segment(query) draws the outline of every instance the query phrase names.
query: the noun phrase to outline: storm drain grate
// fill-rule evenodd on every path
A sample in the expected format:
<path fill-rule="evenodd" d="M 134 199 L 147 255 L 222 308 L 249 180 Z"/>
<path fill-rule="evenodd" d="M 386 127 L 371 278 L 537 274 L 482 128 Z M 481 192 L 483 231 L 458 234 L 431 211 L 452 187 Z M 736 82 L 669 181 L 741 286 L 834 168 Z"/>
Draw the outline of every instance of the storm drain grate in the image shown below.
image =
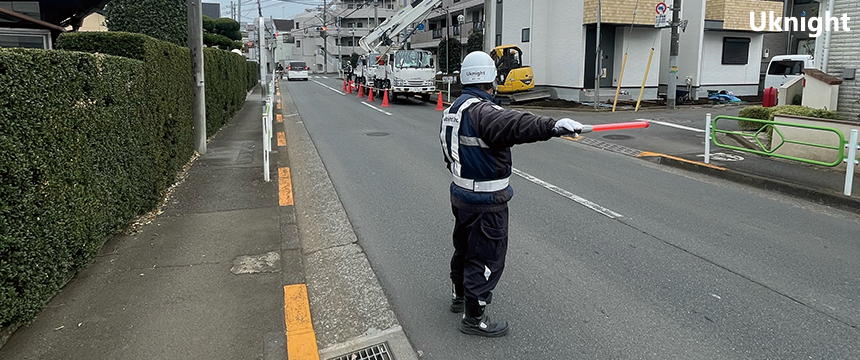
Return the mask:
<path fill-rule="evenodd" d="M 643 151 L 635 149 L 615 144 L 608 143 L 603 141 L 591 138 L 585 137 L 581 137 L 577 142 L 597 148 L 621 154 L 635 157 L 639 155 Z"/>
<path fill-rule="evenodd" d="M 392 360 L 394 358 L 388 349 L 387 343 L 384 342 L 379 344 L 373 345 L 339 357 L 328 359 L 331 360 Z"/>

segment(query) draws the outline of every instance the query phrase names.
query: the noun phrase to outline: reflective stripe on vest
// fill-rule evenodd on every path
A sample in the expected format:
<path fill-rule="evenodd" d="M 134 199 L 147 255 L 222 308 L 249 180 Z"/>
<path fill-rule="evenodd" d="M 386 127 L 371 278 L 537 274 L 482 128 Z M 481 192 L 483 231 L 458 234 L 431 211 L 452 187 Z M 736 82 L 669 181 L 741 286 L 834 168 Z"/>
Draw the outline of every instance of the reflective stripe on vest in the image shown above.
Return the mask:
<path fill-rule="evenodd" d="M 475 192 L 494 192 L 503 190 L 509 186 L 509 178 L 489 181 L 476 181 L 459 177 L 460 176 L 453 175 L 453 183 L 462 188 Z"/>

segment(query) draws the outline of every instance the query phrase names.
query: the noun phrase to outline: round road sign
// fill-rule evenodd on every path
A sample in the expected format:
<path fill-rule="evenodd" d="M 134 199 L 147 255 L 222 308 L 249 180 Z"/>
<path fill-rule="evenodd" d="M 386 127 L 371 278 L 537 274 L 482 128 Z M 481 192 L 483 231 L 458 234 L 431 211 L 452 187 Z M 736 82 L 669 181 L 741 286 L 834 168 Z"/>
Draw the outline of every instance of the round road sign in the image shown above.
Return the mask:
<path fill-rule="evenodd" d="M 665 14 L 668 9 L 668 7 L 665 2 L 661 2 L 656 5 L 656 11 L 658 15 L 660 15 Z"/>

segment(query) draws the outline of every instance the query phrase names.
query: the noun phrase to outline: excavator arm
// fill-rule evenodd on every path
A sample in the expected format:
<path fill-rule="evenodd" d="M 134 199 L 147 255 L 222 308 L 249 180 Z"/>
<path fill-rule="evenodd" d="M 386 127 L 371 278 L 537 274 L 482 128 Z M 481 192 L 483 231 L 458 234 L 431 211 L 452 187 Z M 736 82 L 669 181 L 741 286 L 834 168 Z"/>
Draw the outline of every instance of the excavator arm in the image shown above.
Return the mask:
<path fill-rule="evenodd" d="M 379 53 L 380 46 L 389 46 L 393 44 L 391 37 L 395 36 L 408 29 L 411 24 L 423 19 L 433 9 L 441 4 L 443 0 L 413 0 L 411 3 L 402 9 L 395 15 L 380 24 L 367 35 L 363 37 L 359 40 L 359 45 L 368 53 Z"/>

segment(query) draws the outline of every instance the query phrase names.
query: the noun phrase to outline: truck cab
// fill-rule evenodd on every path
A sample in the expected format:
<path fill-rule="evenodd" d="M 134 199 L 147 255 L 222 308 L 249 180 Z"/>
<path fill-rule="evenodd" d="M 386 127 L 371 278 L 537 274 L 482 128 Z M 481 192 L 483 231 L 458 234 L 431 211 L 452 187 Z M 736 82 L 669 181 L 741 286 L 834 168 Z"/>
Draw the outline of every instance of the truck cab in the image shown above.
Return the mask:
<path fill-rule="evenodd" d="M 435 65 L 432 53 L 422 50 L 396 50 L 383 56 L 382 60 L 378 61 L 375 77 L 374 88 L 390 89 L 393 97 L 400 95 L 420 94 L 426 101 L 435 90 Z"/>

